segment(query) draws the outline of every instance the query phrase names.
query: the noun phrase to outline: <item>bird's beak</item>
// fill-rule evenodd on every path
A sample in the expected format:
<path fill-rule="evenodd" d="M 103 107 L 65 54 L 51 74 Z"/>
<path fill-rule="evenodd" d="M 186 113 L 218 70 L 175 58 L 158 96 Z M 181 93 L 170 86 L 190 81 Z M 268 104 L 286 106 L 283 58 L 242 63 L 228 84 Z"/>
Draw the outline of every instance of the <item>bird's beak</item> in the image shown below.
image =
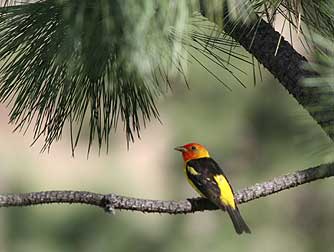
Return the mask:
<path fill-rule="evenodd" d="M 175 147 L 174 150 L 182 152 L 186 152 L 188 150 L 183 146 L 177 146 L 179 147 Z"/>

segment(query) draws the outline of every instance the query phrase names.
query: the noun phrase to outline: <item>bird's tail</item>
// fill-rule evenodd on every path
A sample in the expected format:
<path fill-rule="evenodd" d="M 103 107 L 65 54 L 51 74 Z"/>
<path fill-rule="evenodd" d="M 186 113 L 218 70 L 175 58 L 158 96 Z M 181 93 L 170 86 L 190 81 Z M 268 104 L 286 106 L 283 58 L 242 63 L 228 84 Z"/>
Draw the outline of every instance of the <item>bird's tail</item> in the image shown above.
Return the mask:
<path fill-rule="evenodd" d="M 251 233 L 251 232 L 249 228 L 243 219 L 238 209 L 239 208 L 235 208 L 235 209 L 229 206 L 227 206 L 226 209 L 231 219 L 235 229 L 238 234 L 242 234 L 243 232 L 247 233 Z"/>

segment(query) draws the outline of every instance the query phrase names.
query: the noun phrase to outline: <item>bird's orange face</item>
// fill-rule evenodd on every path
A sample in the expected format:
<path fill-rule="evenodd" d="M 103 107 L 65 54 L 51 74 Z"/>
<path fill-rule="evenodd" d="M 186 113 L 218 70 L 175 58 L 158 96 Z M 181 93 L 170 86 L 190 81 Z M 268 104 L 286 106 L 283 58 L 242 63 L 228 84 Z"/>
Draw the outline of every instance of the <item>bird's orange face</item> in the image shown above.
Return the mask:
<path fill-rule="evenodd" d="M 182 154 L 184 161 L 187 162 L 190 160 L 195 159 L 207 157 L 209 157 L 209 154 L 206 148 L 203 146 L 199 144 L 195 143 L 191 143 L 181 146 L 175 148 L 175 150 L 180 151 Z"/>

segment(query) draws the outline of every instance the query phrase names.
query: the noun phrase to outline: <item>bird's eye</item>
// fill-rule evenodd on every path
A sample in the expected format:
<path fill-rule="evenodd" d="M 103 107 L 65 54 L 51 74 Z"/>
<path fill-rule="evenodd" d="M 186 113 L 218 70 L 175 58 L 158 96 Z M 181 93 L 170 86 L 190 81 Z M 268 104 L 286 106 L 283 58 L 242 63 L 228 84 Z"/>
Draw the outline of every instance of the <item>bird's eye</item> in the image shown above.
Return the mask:
<path fill-rule="evenodd" d="M 192 150 L 196 150 L 196 147 L 194 146 L 191 147 Z"/>

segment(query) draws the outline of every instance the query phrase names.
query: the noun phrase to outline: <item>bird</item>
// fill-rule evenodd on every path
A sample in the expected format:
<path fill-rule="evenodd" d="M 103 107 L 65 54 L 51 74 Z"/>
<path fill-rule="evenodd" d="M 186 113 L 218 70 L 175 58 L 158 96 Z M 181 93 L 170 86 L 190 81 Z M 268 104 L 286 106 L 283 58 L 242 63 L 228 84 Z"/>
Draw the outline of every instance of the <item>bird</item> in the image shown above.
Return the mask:
<path fill-rule="evenodd" d="M 196 143 L 189 143 L 182 146 L 175 147 L 174 149 L 181 152 L 185 164 L 184 167 L 184 171 L 189 183 L 201 196 L 206 198 L 219 208 L 227 211 L 231 219 L 237 234 L 247 233 L 251 233 L 250 229 L 243 219 L 237 206 L 235 199 L 233 190 L 228 180 L 223 171 L 214 159 L 211 158 L 207 149 L 203 145 Z"/>

